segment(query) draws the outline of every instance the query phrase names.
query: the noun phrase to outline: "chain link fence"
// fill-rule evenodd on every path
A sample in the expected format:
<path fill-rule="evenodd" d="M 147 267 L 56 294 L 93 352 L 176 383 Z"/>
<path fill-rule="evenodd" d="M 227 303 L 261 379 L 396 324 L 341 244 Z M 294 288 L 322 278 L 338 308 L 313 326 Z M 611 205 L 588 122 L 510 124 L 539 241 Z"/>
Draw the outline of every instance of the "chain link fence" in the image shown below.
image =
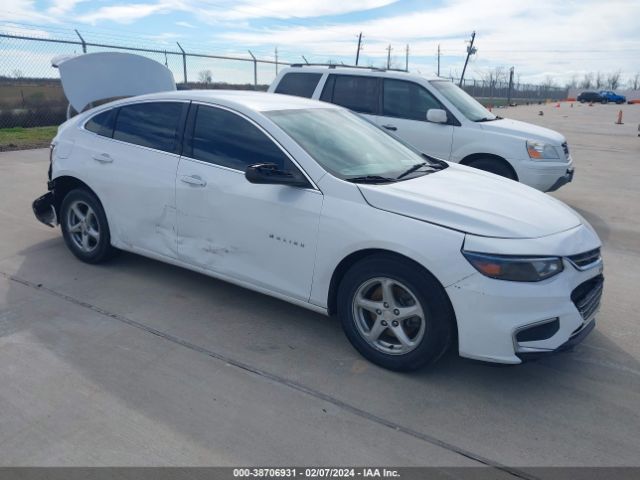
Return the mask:
<path fill-rule="evenodd" d="M 172 71 L 179 89 L 208 88 L 225 88 L 266 90 L 277 71 L 289 63 L 257 58 L 251 54 L 247 57 L 215 55 L 192 51 L 186 52 L 177 43 L 175 49 L 163 49 L 132 45 L 125 46 L 89 40 L 77 34 L 76 38 L 57 33 L 57 38 L 0 33 L 0 128 L 58 125 L 66 119 L 67 102 L 58 77 L 58 71 L 51 66 L 51 60 L 58 56 L 107 51 L 126 51 L 147 57 L 163 64 Z"/>
<path fill-rule="evenodd" d="M 511 83 L 503 81 L 464 79 L 461 86 L 466 92 L 486 105 L 498 106 L 515 103 L 519 104 L 542 103 L 548 101 L 554 101 L 563 100 L 568 97 L 568 89 L 564 88 L 547 85 L 540 85 L 526 84 L 518 82 Z M 459 79 L 450 79 L 457 84 L 459 84 Z"/>
<path fill-rule="evenodd" d="M 280 68 L 287 66 L 289 62 L 258 58 L 248 51 L 248 55 L 214 55 L 189 48 L 185 49 L 177 43 L 169 48 L 145 45 L 137 37 L 127 37 L 127 45 L 119 44 L 99 33 L 83 35 L 77 31 L 57 30 L 53 33 L 40 30 L 5 31 L 0 27 L 0 128 L 58 125 L 65 120 L 68 103 L 64 95 L 57 72 L 51 65 L 53 57 L 105 51 L 126 51 L 147 57 L 161 63 L 171 70 L 179 89 L 208 88 L 225 88 L 266 90 Z M 486 105 L 500 106 L 509 102 L 526 103 L 563 99 L 567 97 L 567 89 L 523 84 L 517 83 L 510 86 L 505 82 L 465 79 L 462 88 Z"/>

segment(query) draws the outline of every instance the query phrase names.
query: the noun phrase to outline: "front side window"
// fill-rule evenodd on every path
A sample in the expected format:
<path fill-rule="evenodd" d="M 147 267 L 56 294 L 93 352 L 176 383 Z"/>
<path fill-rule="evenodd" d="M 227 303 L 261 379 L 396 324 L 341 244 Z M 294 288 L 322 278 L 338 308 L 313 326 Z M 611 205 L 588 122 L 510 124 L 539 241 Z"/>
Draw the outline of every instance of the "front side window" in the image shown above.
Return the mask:
<path fill-rule="evenodd" d="M 490 112 L 477 101 L 463 90 L 453 83 L 445 80 L 435 80 L 430 82 L 432 86 L 450 102 L 468 119 L 475 122 L 481 122 L 495 120 L 499 118 Z"/>
<path fill-rule="evenodd" d="M 126 142 L 172 153 L 176 151 L 178 136 L 178 129 L 186 103 L 170 102 L 150 102 L 123 106 L 119 110 L 116 121 L 113 138 Z"/>
<path fill-rule="evenodd" d="M 426 114 L 429 109 L 442 109 L 441 104 L 423 87 L 415 83 L 401 80 L 385 79 L 383 90 L 383 115 L 393 117 L 406 119 L 426 121 Z"/>
<path fill-rule="evenodd" d="M 347 180 L 370 176 L 377 176 L 395 179 L 401 178 L 407 179 L 412 177 L 402 175 L 410 168 L 421 165 L 443 168 L 441 163 L 432 162 L 392 137 L 381 132 L 379 128 L 357 115 L 341 109 L 331 108 L 314 108 L 264 112 L 267 116 L 304 149 L 321 166 L 336 177 Z M 424 175 L 425 171 L 417 172 L 413 176 Z"/>
<path fill-rule="evenodd" d="M 323 74 L 317 73 L 304 73 L 288 73 L 283 76 L 275 90 L 276 93 L 299 96 L 309 98 L 311 98 L 320 79 Z"/>
<path fill-rule="evenodd" d="M 85 129 L 102 136 L 108 137 L 112 137 L 113 133 L 115 116 L 117 109 L 110 109 L 94 116 L 86 122 Z"/>
<path fill-rule="evenodd" d="M 197 109 L 191 141 L 188 145 L 186 155 L 196 159 L 238 170 L 245 171 L 247 166 L 258 163 L 274 163 L 282 170 L 291 170 L 292 166 L 288 158 L 278 146 L 252 123 L 236 114 L 222 109 L 200 105 Z"/>
<path fill-rule="evenodd" d="M 344 107 L 357 112 L 367 114 L 376 114 L 378 110 L 379 91 L 378 86 L 379 83 L 378 78 L 362 76 L 340 75 L 330 75 L 323 92 L 321 99 Z M 328 91 L 332 88 L 332 92 Z"/>

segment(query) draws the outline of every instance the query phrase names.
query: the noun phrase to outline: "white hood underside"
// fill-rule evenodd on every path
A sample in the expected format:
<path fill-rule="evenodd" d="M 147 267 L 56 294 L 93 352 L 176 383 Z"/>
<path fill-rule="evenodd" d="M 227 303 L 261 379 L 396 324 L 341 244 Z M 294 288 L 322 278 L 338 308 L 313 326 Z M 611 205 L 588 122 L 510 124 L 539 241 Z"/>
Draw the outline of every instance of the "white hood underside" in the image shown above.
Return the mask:
<path fill-rule="evenodd" d="M 176 85 L 171 71 L 163 65 L 153 60 L 139 55 L 117 52 L 99 52 L 75 56 L 57 57 L 52 60 L 52 65 L 60 70 L 61 83 L 65 94 L 72 107 L 78 112 L 82 111 L 93 102 L 112 98 L 125 97 L 176 90 Z"/>

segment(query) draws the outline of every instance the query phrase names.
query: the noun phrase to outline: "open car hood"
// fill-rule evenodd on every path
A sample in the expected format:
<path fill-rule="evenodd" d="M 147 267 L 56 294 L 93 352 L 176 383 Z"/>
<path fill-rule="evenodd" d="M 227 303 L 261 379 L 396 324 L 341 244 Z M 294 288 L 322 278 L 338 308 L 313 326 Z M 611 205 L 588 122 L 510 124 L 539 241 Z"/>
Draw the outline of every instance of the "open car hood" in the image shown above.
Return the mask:
<path fill-rule="evenodd" d="M 90 103 L 102 100 L 119 97 L 127 97 L 160 92 L 176 90 L 176 85 L 171 71 L 163 65 L 153 60 L 139 55 L 117 52 L 99 52 L 73 56 L 56 57 L 52 61 L 52 66 L 59 69 L 62 86 L 65 94 L 72 107 L 78 112 L 83 111 Z"/>

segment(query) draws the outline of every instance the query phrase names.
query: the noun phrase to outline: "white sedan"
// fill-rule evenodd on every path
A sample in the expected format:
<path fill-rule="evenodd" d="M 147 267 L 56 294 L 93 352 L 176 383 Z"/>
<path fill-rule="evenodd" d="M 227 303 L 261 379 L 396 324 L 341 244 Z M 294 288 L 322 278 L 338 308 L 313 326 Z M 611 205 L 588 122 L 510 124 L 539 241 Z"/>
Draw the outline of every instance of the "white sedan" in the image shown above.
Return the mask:
<path fill-rule="evenodd" d="M 63 124 L 52 144 L 49 192 L 34 202 L 35 216 L 48 225 L 60 224 L 66 245 L 82 262 L 105 262 L 116 249 L 126 250 L 220 278 L 327 315 L 338 314 L 350 343 L 366 358 L 388 369 L 413 370 L 439 358 L 450 347 L 457 348 L 461 356 L 514 365 L 529 357 L 561 350 L 578 342 L 593 329 L 603 287 L 599 237 L 581 216 L 559 201 L 526 186 L 482 171 L 423 156 L 342 107 L 301 98 L 265 93 L 229 91 L 175 91 L 128 98 L 88 110 Z"/>

